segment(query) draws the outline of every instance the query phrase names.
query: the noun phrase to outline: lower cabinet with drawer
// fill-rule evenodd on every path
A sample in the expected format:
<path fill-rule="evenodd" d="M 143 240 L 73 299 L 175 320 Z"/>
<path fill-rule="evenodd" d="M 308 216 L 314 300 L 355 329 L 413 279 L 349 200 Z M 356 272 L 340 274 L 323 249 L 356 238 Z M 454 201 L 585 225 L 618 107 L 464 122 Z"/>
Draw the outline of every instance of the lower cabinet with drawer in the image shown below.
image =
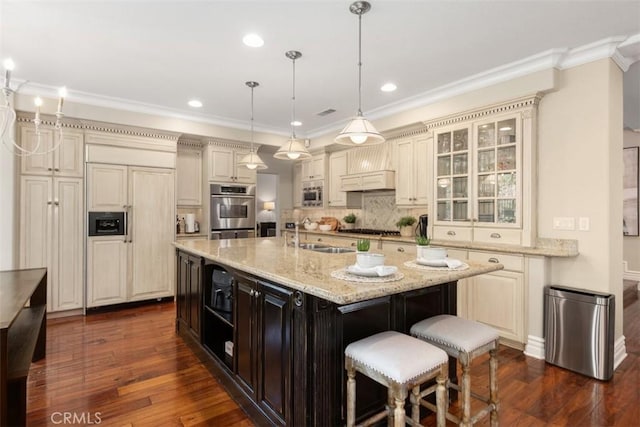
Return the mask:
<path fill-rule="evenodd" d="M 468 251 L 468 259 L 473 261 L 488 262 L 496 262 L 504 265 L 504 270 L 488 273 L 465 280 L 466 294 L 466 317 L 486 324 L 496 329 L 505 344 L 522 349 L 526 343 L 525 326 L 526 313 L 524 300 L 525 296 L 525 290 L 524 255 L 510 255 L 485 252 Z"/>

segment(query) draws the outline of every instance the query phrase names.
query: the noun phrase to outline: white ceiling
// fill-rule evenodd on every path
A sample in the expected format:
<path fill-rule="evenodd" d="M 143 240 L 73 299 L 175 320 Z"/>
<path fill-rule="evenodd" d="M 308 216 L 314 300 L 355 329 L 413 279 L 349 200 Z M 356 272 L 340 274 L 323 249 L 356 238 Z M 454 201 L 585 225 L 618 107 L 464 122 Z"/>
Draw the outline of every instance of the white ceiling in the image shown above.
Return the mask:
<path fill-rule="evenodd" d="M 298 49 L 303 55 L 296 63 L 296 116 L 304 125 L 296 133 L 311 136 L 340 129 L 357 110 L 357 16 L 349 12 L 350 1 L 65 1 L 20 1 L 0 0 L 0 58 L 12 57 L 16 65 L 13 78 L 30 81 L 20 90 L 26 92 L 67 85 L 71 100 L 182 117 L 246 128 L 250 118 L 250 92 L 244 83 L 249 79 L 261 83 L 255 91 L 255 129 L 287 134 L 291 117 L 292 64 L 284 52 Z M 451 83 L 554 49 L 573 49 L 615 36 L 615 44 L 640 31 L 640 1 L 408 1 L 372 0 L 372 10 L 363 16 L 363 111 L 375 118 L 403 107 L 408 100 L 425 99 Z M 263 48 L 244 47 L 241 39 L 248 32 L 257 32 L 266 40 Z M 380 86 L 389 80 L 397 84 L 397 92 L 381 93 Z M 205 105 L 198 111 L 185 104 L 191 98 L 199 98 Z M 331 107 L 336 113 L 320 118 L 317 113 Z M 640 118 L 630 127 L 640 128 Z"/>

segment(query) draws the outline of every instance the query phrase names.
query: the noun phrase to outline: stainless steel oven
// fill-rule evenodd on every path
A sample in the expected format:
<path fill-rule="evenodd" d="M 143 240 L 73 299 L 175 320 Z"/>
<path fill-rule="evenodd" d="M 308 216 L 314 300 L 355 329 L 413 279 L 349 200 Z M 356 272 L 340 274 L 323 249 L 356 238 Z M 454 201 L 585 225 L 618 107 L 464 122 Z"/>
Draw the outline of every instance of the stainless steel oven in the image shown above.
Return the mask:
<path fill-rule="evenodd" d="M 321 181 L 317 182 L 310 181 L 303 183 L 303 194 L 302 203 L 303 207 L 322 207 L 323 205 L 322 196 L 323 198 L 323 187 Z"/>
<path fill-rule="evenodd" d="M 254 237 L 255 223 L 255 185 L 219 184 L 210 184 L 210 217 L 211 239 L 249 237 Z"/>

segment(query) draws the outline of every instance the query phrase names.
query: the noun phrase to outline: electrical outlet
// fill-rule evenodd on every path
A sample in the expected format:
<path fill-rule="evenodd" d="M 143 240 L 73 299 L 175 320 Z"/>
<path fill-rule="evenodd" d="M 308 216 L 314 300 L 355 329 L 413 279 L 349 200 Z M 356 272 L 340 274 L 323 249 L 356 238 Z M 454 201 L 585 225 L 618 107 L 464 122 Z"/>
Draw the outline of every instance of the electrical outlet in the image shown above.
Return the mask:
<path fill-rule="evenodd" d="M 553 220 L 553 229 L 560 230 L 575 230 L 575 218 L 571 217 L 554 217 Z"/>
<path fill-rule="evenodd" d="M 590 218 L 588 217 L 580 217 L 579 220 L 579 230 L 582 231 L 589 231 L 590 229 Z"/>

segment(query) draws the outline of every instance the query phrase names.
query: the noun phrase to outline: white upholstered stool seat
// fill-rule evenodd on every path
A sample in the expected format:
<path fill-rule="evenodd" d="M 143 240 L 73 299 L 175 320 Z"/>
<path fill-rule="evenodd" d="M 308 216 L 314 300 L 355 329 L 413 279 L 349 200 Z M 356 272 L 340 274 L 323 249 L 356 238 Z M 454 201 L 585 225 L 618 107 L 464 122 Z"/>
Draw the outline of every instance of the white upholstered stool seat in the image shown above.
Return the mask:
<path fill-rule="evenodd" d="M 470 426 L 490 412 L 491 426 L 497 426 L 498 422 L 497 375 L 497 352 L 499 341 L 499 335 L 494 329 L 484 324 L 450 315 L 439 315 L 421 321 L 413 325 L 410 331 L 411 335 L 434 345 L 442 349 L 449 355 L 456 358 L 462 366 L 462 376 L 460 386 L 451 383 L 447 385 L 461 392 L 462 417 L 460 418 L 448 413 L 446 417 L 463 426 Z M 471 392 L 470 376 L 469 371 L 471 362 L 474 358 L 488 352 L 490 353 L 490 374 L 489 383 L 490 395 L 488 399 Z M 472 417 L 470 413 L 470 401 L 471 395 L 485 402 L 486 406 Z"/>
<path fill-rule="evenodd" d="M 446 422 L 446 390 L 445 385 L 448 372 L 448 356 L 444 351 L 423 341 L 395 331 L 386 331 L 349 344 L 345 350 L 345 368 L 347 372 L 347 426 L 355 426 L 355 380 L 356 370 L 388 388 L 388 408 L 364 421 L 361 425 L 371 425 L 387 416 L 393 420 L 395 427 L 403 426 L 407 423 L 419 426 L 419 400 L 426 395 L 436 391 L 437 426 L 444 426 Z M 410 389 L 411 390 L 412 414 L 411 420 L 405 418 L 404 402 Z M 419 385 L 436 378 L 436 384 L 422 391 Z"/>

